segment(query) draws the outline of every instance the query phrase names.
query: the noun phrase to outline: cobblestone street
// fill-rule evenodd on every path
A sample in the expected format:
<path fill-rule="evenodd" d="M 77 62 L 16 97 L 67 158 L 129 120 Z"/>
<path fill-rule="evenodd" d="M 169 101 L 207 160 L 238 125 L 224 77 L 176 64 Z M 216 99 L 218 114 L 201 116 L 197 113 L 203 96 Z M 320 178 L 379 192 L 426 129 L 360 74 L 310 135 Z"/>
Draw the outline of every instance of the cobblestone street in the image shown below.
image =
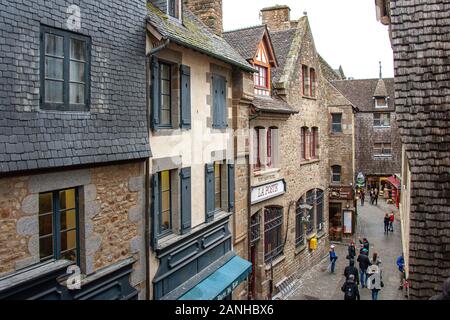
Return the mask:
<path fill-rule="evenodd" d="M 357 243 L 359 237 L 366 237 L 370 243 L 370 258 L 375 251 L 379 254 L 382 264 L 384 288 L 379 292 L 379 300 L 400 300 L 405 299 L 402 292 L 398 290 L 399 280 L 399 276 L 396 265 L 396 259 L 401 253 L 401 246 L 400 223 L 397 211 L 394 206 L 386 204 L 384 200 L 380 199 L 377 206 L 373 206 L 366 202 L 363 208 L 358 204 L 358 219 L 357 234 L 355 238 Z M 335 274 L 331 274 L 326 270 L 329 263 L 328 256 L 297 280 L 293 289 L 285 298 L 291 300 L 343 300 L 343 294 L 341 291 L 341 287 L 344 281 L 343 271 L 348 264 L 347 255 L 347 245 L 340 244 L 336 244 L 336 250 L 338 257 Z M 390 210 L 394 210 L 396 217 L 393 234 L 385 235 L 383 231 L 383 217 L 385 212 L 390 212 Z M 371 300 L 371 295 L 370 290 L 360 288 L 361 300 Z"/>

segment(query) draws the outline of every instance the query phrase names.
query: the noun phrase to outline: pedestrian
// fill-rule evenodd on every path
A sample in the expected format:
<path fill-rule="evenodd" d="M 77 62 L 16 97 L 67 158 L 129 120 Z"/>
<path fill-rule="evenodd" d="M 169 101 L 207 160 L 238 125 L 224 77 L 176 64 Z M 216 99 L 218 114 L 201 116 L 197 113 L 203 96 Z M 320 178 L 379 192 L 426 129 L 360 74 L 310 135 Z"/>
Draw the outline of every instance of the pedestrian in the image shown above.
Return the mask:
<path fill-rule="evenodd" d="M 330 261 L 331 265 L 330 272 L 333 273 L 335 272 L 335 267 L 336 261 L 338 258 L 335 251 L 335 245 L 331 245 L 330 248 L 329 257 L 330 255 Z"/>
<path fill-rule="evenodd" d="M 369 255 L 370 249 L 370 245 L 368 240 L 366 239 L 368 238 L 363 238 L 363 240 L 359 239 L 359 243 L 363 245 L 363 248 L 364 249 L 360 250 L 360 254 L 365 248 L 367 251 L 367 255 Z"/>
<path fill-rule="evenodd" d="M 403 288 L 404 282 L 406 277 L 405 276 L 404 263 L 405 265 L 403 253 L 402 255 L 398 257 L 396 262 L 397 264 L 398 269 L 400 273 L 400 283 L 399 290 L 403 290 Z"/>
<path fill-rule="evenodd" d="M 374 193 L 374 204 L 377 205 L 378 198 L 379 192 L 378 188 L 375 188 Z"/>
<path fill-rule="evenodd" d="M 352 240 L 350 244 L 348 247 L 348 254 L 347 259 L 351 259 L 350 260 L 355 258 L 356 254 L 356 249 L 355 244 Z"/>
<path fill-rule="evenodd" d="M 374 199 L 374 190 L 372 189 L 370 189 L 370 204 L 373 205 Z"/>
<path fill-rule="evenodd" d="M 364 206 L 365 194 L 364 188 L 363 190 L 362 188 L 360 194 L 361 202 L 361 206 Z"/>
<path fill-rule="evenodd" d="M 430 298 L 430 300 L 450 300 L 450 276 L 444 283 L 443 285 L 443 289 L 442 293 L 436 295 Z"/>
<path fill-rule="evenodd" d="M 385 234 L 389 234 L 390 228 L 390 217 L 388 213 L 386 213 L 384 219 L 384 232 Z"/>
<path fill-rule="evenodd" d="M 350 275 L 348 280 L 346 280 L 346 281 L 341 288 L 341 289 L 344 293 L 344 300 L 360 300 L 360 296 L 358 288 L 358 286 L 355 282 L 355 278 L 354 275 Z"/>
<path fill-rule="evenodd" d="M 367 270 L 370 265 L 370 258 L 369 260 L 367 249 L 363 249 L 363 251 L 358 257 L 357 262 L 359 263 L 360 281 L 362 287 L 363 289 L 366 285 L 367 281 Z"/>
<path fill-rule="evenodd" d="M 368 275 L 367 287 L 371 290 L 372 296 L 372 300 L 378 300 L 378 296 L 379 292 L 383 286 L 382 282 L 381 273 L 379 266 L 375 265 L 371 265 L 368 269 L 367 271 Z"/>
<path fill-rule="evenodd" d="M 344 271 L 344 275 L 346 279 L 347 280 L 348 280 L 350 275 L 353 275 L 355 278 L 357 282 L 357 284 L 358 286 L 360 282 L 359 277 L 359 272 L 357 268 L 354 265 L 355 262 L 354 259 L 350 259 L 350 263 L 349 266 L 346 267 Z"/>
<path fill-rule="evenodd" d="M 375 265 L 379 268 L 380 272 L 380 276 L 382 274 L 381 263 L 381 259 L 379 257 L 377 252 L 374 252 L 372 258 L 371 262 L 370 260 L 371 265 Z"/>
<path fill-rule="evenodd" d="M 394 222 L 395 218 L 394 213 L 392 210 L 389 216 L 389 230 L 392 232 L 394 232 Z"/>

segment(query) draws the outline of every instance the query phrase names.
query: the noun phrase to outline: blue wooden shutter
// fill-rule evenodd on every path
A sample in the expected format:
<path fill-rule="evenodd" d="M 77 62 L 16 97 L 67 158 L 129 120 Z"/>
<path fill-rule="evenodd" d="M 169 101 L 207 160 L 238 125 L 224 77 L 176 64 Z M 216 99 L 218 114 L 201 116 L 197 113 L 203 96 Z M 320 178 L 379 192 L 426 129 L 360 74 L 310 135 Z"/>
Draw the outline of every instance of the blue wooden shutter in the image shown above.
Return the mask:
<path fill-rule="evenodd" d="M 218 110 L 219 112 L 218 106 L 219 102 L 218 101 L 218 78 L 217 76 L 213 76 L 212 79 L 212 94 L 213 98 L 212 100 L 213 106 L 212 104 L 213 123 L 213 127 L 215 128 L 219 126 L 219 117 Z"/>
<path fill-rule="evenodd" d="M 181 64 L 180 70 L 181 86 L 181 99 L 180 103 L 181 107 L 181 117 L 180 126 L 183 128 L 191 128 L 191 84 L 190 67 Z"/>
<path fill-rule="evenodd" d="M 151 88 L 151 124 L 152 128 L 157 127 L 160 123 L 159 111 L 160 101 L 159 85 L 160 83 L 160 74 L 158 58 L 152 56 L 151 67 L 151 77 L 152 81 Z"/>
<path fill-rule="evenodd" d="M 181 233 L 183 234 L 187 232 L 191 227 L 191 168 L 182 168 L 180 172 L 181 188 Z"/>
<path fill-rule="evenodd" d="M 234 210 L 235 204 L 235 165 L 233 164 L 228 164 L 228 211 L 231 212 Z"/>
<path fill-rule="evenodd" d="M 215 193 L 214 195 L 215 188 L 214 163 L 210 164 L 206 164 L 205 167 L 205 201 L 206 221 L 208 222 L 212 220 L 214 215 L 215 207 Z"/>
<path fill-rule="evenodd" d="M 227 126 L 227 107 L 226 98 L 227 92 L 226 87 L 226 80 L 224 77 L 220 77 L 219 87 L 219 91 L 220 111 L 220 127 L 222 128 L 226 128 Z"/>
<path fill-rule="evenodd" d="M 159 173 L 155 173 L 152 177 L 152 181 L 151 184 L 152 188 L 151 219 L 151 246 L 155 249 L 157 244 L 158 228 L 158 223 L 160 208 L 160 190 Z"/>

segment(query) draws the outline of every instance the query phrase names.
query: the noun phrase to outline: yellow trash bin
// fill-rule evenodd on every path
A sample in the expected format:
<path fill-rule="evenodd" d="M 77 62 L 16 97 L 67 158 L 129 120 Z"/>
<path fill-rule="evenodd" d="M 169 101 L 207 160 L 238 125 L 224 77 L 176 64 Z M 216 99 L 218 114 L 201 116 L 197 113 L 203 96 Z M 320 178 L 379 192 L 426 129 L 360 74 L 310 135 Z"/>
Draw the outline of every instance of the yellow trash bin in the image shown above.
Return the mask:
<path fill-rule="evenodd" d="M 310 249 L 312 250 L 316 250 L 317 248 L 317 238 L 312 238 L 310 241 Z"/>

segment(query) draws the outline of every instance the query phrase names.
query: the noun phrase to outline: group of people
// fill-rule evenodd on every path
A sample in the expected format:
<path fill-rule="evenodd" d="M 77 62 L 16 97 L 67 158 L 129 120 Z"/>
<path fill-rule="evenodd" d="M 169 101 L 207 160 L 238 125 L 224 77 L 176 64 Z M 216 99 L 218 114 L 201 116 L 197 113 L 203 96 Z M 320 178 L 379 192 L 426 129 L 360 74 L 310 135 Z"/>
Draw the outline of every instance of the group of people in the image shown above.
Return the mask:
<path fill-rule="evenodd" d="M 370 191 L 370 203 L 373 205 L 377 205 L 378 201 L 379 192 L 378 188 L 371 188 Z"/>
<path fill-rule="evenodd" d="M 369 288 L 372 292 L 372 299 L 377 301 L 379 292 L 384 285 L 382 278 L 381 261 L 377 253 L 373 252 L 372 259 L 369 258 L 370 250 L 370 244 L 367 238 L 359 239 L 360 245 L 359 255 L 358 256 L 356 262 L 358 262 L 359 270 L 355 265 L 355 260 L 357 253 L 356 247 L 354 241 L 349 245 L 347 259 L 349 260 L 349 264 L 344 271 L 344 275 L 346 280 L 341 289 L 344 293 L 344 300 L 360 300 L 359 284 L 363 288 Z M 338 257 L 335 251 L 335 246 L 331 244 L 330 253 L 330 271 L 334 274 L 336 261 Z"/>
<path fill-rule="evenodd" d="M 392 210 L 391 213 L 386 213 L 384 219 L 384 232 L 385 234 L 389 234 L 389 232 L 394 232 L 394 222 L 395 218 L 394 213 Z"/>

